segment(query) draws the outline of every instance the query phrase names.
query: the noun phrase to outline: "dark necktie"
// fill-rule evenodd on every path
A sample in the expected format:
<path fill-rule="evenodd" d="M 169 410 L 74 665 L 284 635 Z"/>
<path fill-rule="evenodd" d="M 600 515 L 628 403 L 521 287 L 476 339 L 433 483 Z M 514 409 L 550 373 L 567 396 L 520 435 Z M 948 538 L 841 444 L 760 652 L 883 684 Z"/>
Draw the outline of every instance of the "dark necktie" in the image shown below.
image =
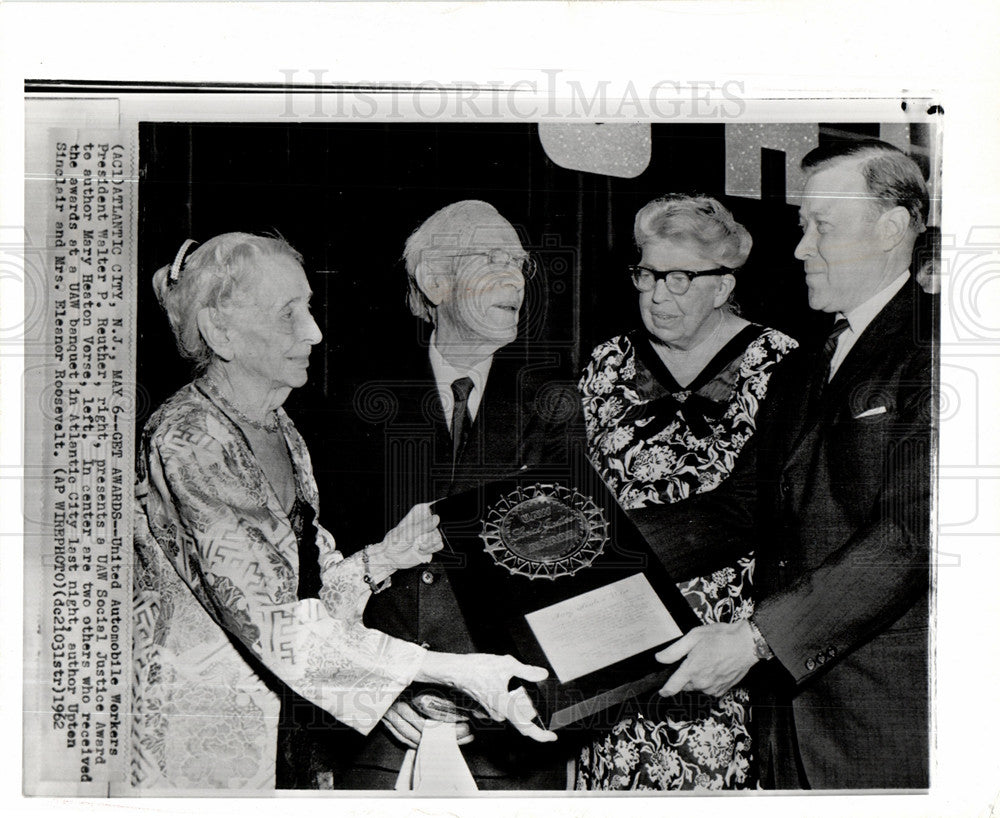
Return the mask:
<path fill-rule="evenodd" d="M 817 362 L 814 386 L 811 402 L 813 407 L 816 407 L 830 378 L 830 366 L 841 334 L 849 328 L 849 322 L 844 318 L 840 318 L 835 323 L 828 337 L 825 342 Z"/>
<path fill-rule="evenodd" d="M 850 325 L 846 318 L 840 318 L 835 323 L 824 345 L 822 352 L 822 365 L 823 383 L 829 382 L 830 377 L 830 365 L 838 344 L 838 340 L 841 334 L 847 330 Z"/>
<path fill-rule="evenodd" d="M 473 387 L 473 380 L 467 376 L 454 381 L 451 385 L 454 400 L 451 425 L 453 449 L 453 464 L 457 463 L 459 457 L 468 436 L 471 419 L 468 409 L 468 399 Z"/>

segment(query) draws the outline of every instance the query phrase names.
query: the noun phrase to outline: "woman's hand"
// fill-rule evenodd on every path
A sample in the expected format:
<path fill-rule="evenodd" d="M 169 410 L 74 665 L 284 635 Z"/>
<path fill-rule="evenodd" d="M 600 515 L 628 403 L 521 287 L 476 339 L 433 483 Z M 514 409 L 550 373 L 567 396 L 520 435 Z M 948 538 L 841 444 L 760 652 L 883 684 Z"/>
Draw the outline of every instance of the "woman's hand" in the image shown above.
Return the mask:
<path fill-rule="evenodd" d="M 369 546 L 369 557 L 373 579 L 380 582 L 397 570 L 413 567 L 430 561 L 434 553 L 442 548 L 443 544 L 438 527 L 440 520 L 438 516 L 431 513 L 429 504 L 418 504 L 413 507 L 397 526 L 390 530 L 382 541 L 375 545 Z"/>
<path fill-rule="evenodd" d="M 508 692 L 509 681 L 514 677 L 536 682 L 546 678 L 549 672 L 544 668 L 523 664 L 509 655 L 502 656 L 491 654 L 453 654 L 428 652 L 417 680 L 441 683 L 454 687 L 475 699 L 495 721 L 507 720 L 523 735 L 541 742 L 556 741 L 556 733 L 541 728 L 534 721 L 537 714 L 531 701 L 523 687 Z"/>

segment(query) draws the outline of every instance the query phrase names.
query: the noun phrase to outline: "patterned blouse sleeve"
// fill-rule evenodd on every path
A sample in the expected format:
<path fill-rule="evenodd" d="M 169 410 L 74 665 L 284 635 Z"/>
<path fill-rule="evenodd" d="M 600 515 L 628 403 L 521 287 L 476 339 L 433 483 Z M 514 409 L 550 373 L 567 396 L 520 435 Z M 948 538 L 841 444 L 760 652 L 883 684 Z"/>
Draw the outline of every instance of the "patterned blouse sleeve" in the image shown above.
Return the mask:
<path fill-rule="evenodd" d="M 602 400 L 602 395 L 607 392 L 610 385 L 601 372 L 605 359 L 609 353 L 616 349 L 619 339 L 616 338 L 602 344 L 594 349 L 578 383 L 578 390 L 580 394 L 587 438 L 591 442 L 598 429 L 598 410 Z"/>
<path fill-rule="evenodd" d="M 357 617 L 332 616 L 325 603 L 315 599 L 297 600 L 294 589 L 294 573 L 286 556 L 295 539 L 287 520 L 270 512 L 263 497 L 244 476 L 232 449 L 227 447 L 225 429 L 213 435 L 213 419 L 209 416 L 206 432 L 187 426 L 163 430 L 149 440 L 147 513 L 151 529 L 176 569 L 215 621 L 253 652 L 269 670 L 300 694 L 359 732 L 368 733 L 418 671 L 425 650 L 364 627 Z M 341 560 L 330 541 L 323 569 L 324 586 L 337 586 L 337 565 L 356 571 L 355 560 Z M 348 601 L 357 608 L 357 591 Z M 344 588 L 355 580 L 344 576 Z"/>

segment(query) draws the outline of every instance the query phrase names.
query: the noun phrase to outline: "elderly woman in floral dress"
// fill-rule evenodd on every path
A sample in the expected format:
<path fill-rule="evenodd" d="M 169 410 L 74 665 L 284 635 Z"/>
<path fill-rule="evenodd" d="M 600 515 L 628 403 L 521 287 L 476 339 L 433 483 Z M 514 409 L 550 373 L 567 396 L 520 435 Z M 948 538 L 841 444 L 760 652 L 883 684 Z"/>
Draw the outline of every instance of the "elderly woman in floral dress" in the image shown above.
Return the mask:
<path fill-rule="evenodd" d="M 199 376 L 168 399 L 147 422 L 137 453 L 134 595 L 133 785 L 148 787 L 265 789 L 274 787 L 280 719 L 315 722 L 322 713 L 364 734 L 371 730 L 406 686 L 415 681 L 450 685 L 473 697 L 497 720 L 509 718 L 520 731 L 542 741 L 556 738 L 530 721 L 535 713 L 523 691 L 507 693 L 512 675 L 536 681 L 547 673 L 508 657 L 435 653 L 364 627 L 360 619 L 367 600 L 385 586 L 393 572 L 427 562 L 443 544 L 428 505 L 417 506 L 382 540 L 345 559 L 318 520 L 318 498 L 308 451 L 282 406 L 289 393 L 306 382 L 309 353 L 322 336 L 308 308 L 311 292 L 297 252 L 280 239 L 231 232 L 213 238 L 187 256 L 187 241 L 171 265 L 158 271 L 153 282 L 182 354 L 195 362 Z M 303 783 L 277 782 L 289 786 L 335 787 L 334 771 L 325 767 L 327 755 L 304 758 Z"/>
<path fill-rule="evenodd" d="M 730 474 L 755 428 L 755 419 L 773 370 L 797 343 L 780 332 L 747 322 L 739 316 L 732 298 L 738 270 L 746 260 L 752 244 L 750 235 L 718 201 L 708 197 L 668 196 L 646 204 L 636 216 L 634 234 L 642 259 L 628 270 L 638 293 L 642 327 L 597 346 L 580 382 L 590 459 L 626 511 L 675 502 L 717 488 Z M 632 703 L 615 727 L 583 749 L 578 770 L 577 789 L 740 789 L 753 786 L 746 688 L 734 688 L 718 699 L 695 695 Z M 682 583 L 680 589 L 703 622 L 728 622 L 750 616 L 753 556 L 749 553 L 734 563 Z"/>

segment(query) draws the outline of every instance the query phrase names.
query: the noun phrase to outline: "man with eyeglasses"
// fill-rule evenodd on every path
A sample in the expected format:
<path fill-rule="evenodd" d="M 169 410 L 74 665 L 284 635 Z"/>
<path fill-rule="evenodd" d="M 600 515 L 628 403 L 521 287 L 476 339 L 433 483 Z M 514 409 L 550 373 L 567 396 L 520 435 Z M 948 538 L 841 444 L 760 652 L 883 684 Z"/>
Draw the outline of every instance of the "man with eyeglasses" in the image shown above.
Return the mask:
<path fill-rule="evenodd" d="M 530 361 L 515 342 L 534 263 L 511 224 L 489 203 L 469 199 L 446 206 L 429 217 L 407 240 L 404 252 L 410 312 L 422 323 L 410 349 L 398 349 L 391 372 L 373 372 L 356 391 L 353 402 L 362 422 L 350 456 L 366 464 L 350 490 L 351 505 L 342 511 L 354 527 L 349 542 L 335 529 L 340 547 L 348 550 L 367 541 L 365 525 L 374 531 L 383 519 L 396 519 L 419 497 L 422 503 L 462 492 L 530 466 L 556 463 L 567 458 L 568 431 L 579 409 L 573 381 L 565 377 L 562 397 L 551 390 L 559 371 Z M 402 695 L 375 732 L 348 751 L 335 789 L 391 789 L 396 787 L 406 750 L 418 747 L 428 717 L 454 723 L 460 751 L 479 789 L 565 790 L 568 752 L 559 742 L 545 746 L 521 739 L 503 725 L 486 724 L 430 692 L 413 688 Z M 474 651 L 446 571 L 433 563 L 392 577 L 392 586 L 368 600 L 365 624 L 431 648 L 460 652 Z M 444 780 L 439 791 L 446 791 L 451 782 Z"/>

